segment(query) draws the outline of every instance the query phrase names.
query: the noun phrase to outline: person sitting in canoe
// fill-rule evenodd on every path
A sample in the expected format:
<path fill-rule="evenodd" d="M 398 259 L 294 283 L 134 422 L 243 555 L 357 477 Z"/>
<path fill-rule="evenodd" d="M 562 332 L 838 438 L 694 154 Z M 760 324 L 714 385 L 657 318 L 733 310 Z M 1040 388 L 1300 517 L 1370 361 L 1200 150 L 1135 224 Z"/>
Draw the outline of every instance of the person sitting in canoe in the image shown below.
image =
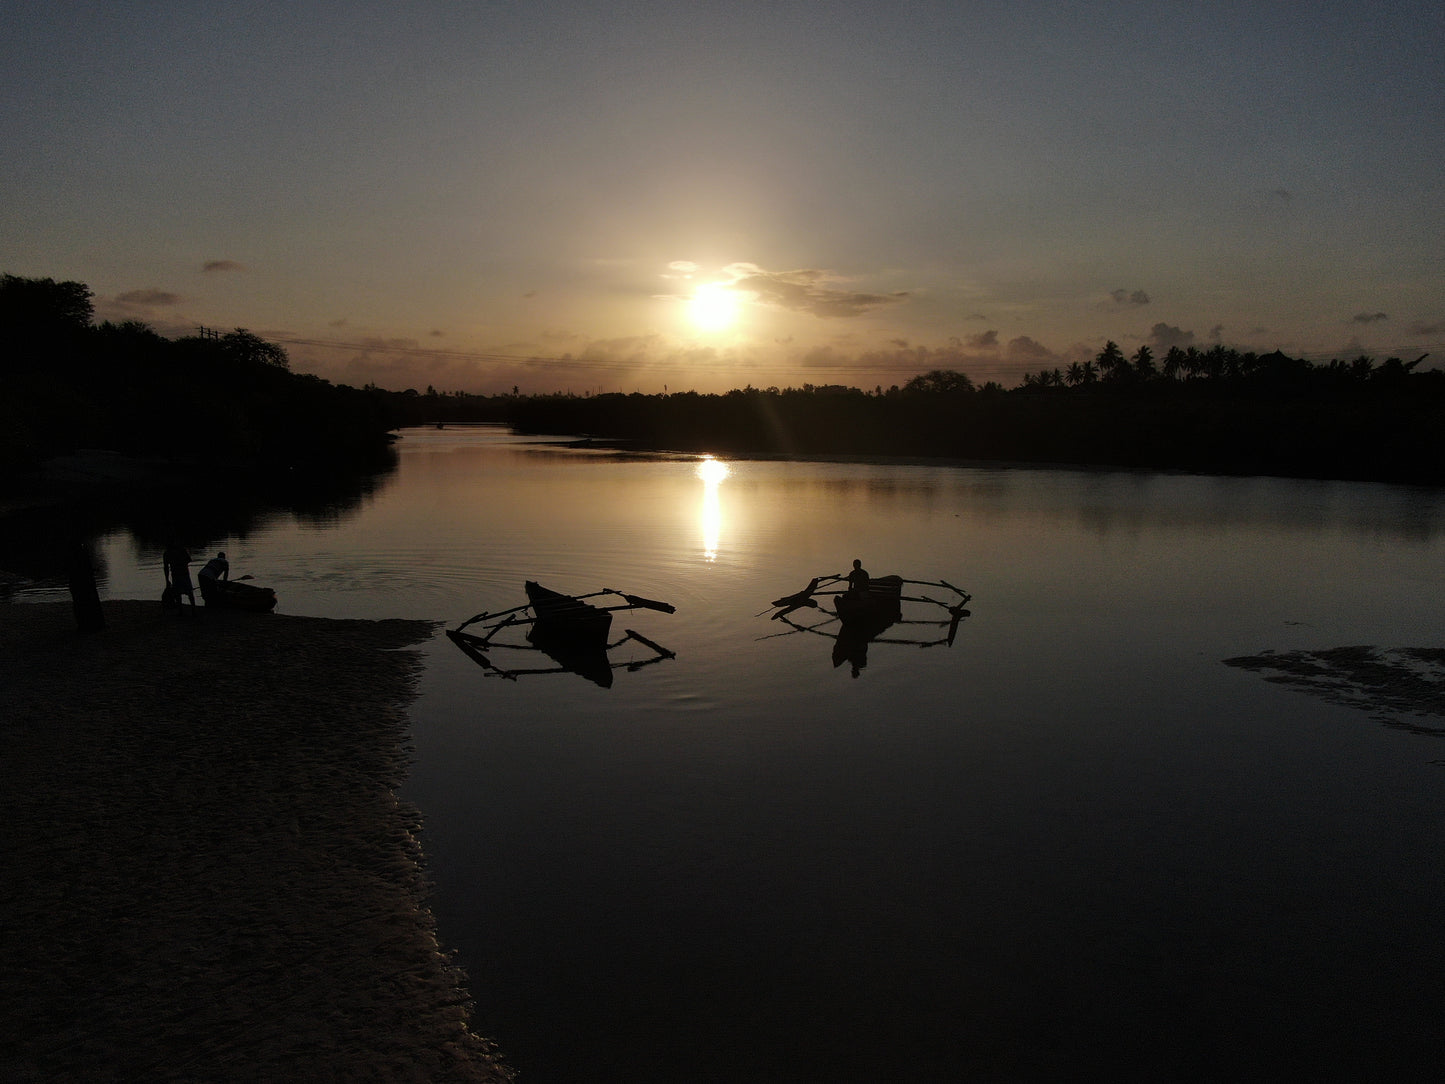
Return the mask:
<path fill-rule="evenodd" d="M 229 579 L 229 565 L 225 554 L 223 550 L 213 558 L 208 561 L 198 574 L 203 590 L 208 587 L 213 587 L 220 581 Z"/>
<path fill-rule="evenodd" d="M 870 577 L 868 572 L 862 568 L 860 559 L 854 559 L 852 571 L 847 575 L 848 593 L 855 595 L 863 595 L 868 593 L 870 582 Z"/>

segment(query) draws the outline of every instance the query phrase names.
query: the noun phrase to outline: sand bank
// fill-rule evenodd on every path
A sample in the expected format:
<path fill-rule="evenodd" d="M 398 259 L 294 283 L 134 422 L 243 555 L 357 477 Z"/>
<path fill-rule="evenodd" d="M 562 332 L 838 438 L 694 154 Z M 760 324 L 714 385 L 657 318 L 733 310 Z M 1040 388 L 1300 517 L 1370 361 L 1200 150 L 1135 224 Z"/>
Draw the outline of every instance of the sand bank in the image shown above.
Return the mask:
<path fill-rule="evenodd" d="M 80 637 L 67 604 L 0 605 L 0 763 L 5 764 L 5 820 L 0 838 L 0 1073 L 3 1080 L 275 1080 L 496 1081 L 509 1079 L 491 1045 L 468 1030 L 465 979 L 438 947 L 418 845 L 419 813 L 395 797 L 407 769 L 405 708 L 421 664 L 412 647 L 433 633 L 427 621 L 343 621 L 205 610 L 174 615 L 149 602 L 106 602 L 107 631 Z"/>

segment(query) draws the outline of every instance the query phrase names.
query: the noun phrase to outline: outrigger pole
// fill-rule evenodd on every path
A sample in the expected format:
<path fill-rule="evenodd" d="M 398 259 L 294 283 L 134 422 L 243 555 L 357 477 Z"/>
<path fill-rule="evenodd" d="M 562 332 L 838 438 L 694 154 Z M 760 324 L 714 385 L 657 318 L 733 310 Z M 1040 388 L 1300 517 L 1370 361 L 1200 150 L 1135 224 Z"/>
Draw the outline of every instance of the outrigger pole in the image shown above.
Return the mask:
<path fill-rule="evenodd" d="M 677 612 L 672 604 L 622 592 L 611 588 L 572 597 L 579 601 L 609 594 L 618 596 L 626 600 L 626 605 L 610 606 L 597 608 L 609 612 L 637 608 L 647 608 L 670 614 Z M 500 611 L 490 612 L 484 611 L 464 621 L 453 630 L 459 632 L 469 626 L 480 621 L 493 619 L 527 610 L 533 606 L 530 602 Z M 535 621 L 535 617 L 519 619 L 496 626 L 500 629 L 508 624 Z"/>
<path fill-rule="evenodd" d="M 471 658 L 485 669 L 503 678 L 515 681 L 519 676 L 552 673 L 578 672 L 573 668 L 565 665 L 542 668 L 504 668 L 493 662 L 480 648 L 484 646 L 505 647 L 521 650 L 540 650 L 531 646 L 506 644 L 488 645 L 486 639 L 448 629 L 447 635 Z M 607 663 L 609 669 L 626 669 L 631 673 L 645 666 L 662 661 L 676 658 L 676 653 L 663 647 L 632 629 L 627 629 L 624 636 L 607 646 L 607 650 L 611 650 L 631 639 L 639 642 L 655 653 L 654 657 L 626 662 Z"/>

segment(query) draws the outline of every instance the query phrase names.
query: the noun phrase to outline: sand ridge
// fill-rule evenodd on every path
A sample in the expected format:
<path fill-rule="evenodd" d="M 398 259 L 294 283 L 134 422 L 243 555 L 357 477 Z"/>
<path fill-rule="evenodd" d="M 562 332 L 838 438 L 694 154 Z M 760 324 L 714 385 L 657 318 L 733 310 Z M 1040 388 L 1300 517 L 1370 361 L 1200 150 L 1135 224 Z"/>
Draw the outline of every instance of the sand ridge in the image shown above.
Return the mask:
<path fill-rule="evenodd" d="M 108 601 L 105 632 L 79 635 L 68 603 L 0 606 L 0 747 L 6 767 L 6 821 L 0 846 L 0 1077 L 9 1080 L 332 1080 L 503 1081 L 512 1077 L 492 1044 L 470 1032 L 465 977 L 439 947 L 422 862 L 419 812 L 395 796 L 408 767 L 406 715 L 421 663 L 415 648 L 436 629 L 425 621 L 347 621 L 206 609 L 175 614 L 152 602 Z"/>

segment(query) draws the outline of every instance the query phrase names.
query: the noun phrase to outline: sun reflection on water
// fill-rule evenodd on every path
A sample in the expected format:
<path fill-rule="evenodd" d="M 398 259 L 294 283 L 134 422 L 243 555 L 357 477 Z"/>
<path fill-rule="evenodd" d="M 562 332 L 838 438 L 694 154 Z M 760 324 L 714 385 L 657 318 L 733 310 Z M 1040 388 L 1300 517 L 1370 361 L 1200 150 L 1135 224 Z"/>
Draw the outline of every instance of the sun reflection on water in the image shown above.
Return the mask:
<path fill-rule="evenodd" d="M 706 455 L 697 465 L 696 474 L 704 484 L 701 520 L 704 560 L 714 561 L 718 553 L 722 520 L 719 496 L 719 486 L 731 473 L 727 463 Z"/>

